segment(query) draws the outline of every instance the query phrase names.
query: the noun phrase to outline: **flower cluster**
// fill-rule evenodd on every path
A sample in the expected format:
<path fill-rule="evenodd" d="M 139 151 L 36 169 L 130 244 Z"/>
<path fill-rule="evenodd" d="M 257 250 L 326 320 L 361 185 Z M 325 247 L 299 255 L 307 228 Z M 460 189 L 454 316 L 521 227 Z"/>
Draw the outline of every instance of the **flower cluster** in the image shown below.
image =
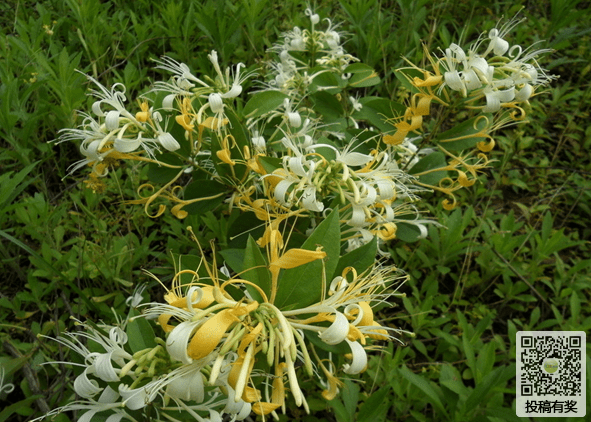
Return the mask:
<path fill-rule="evenodd" d="M 269 226 L 270 240 L 266 246 L 268 255 L 263 268 L 256 270 L 265 274 L 269 284 L 227 275 L 203 259 L 202 264 L 208 274 L 204 277 L 191 269 L 180 269 L 173 279 L 172 286 L 164 297 L 165 303 L 154 302 L 138 305 L 137 297 L 130 298 L 130 302 L 144 309 L 143 314 L 134 316 L 115 326 L 78 323 L 82 330 L 59 337 L 57 341 L 83 357 L 82 371 L 73 382 L 74 391 L 82 399 L 52 411 L 50 415 L 69 410 L 86 410 L 81 420 L 91 420 L 96 413 L 107 412 L 110 420 L 133 419 L 142 413 L 156 412 L 158 418 L 174 418 L 174 412 L 186 411 L 197 420 L 221 421 L 224 414 L 234 420 L 242 420 L 251 413 L 277 416 L 277 410 L 286 411 L 286 398 L 291 395 L 296 405 L 309 411 L 305 393 L 300 387 L 301 371 L 322 386 L 324 399 L 331 400 L 340 392 L 339 372 L 354 375 L 365 371 L 368 362 L 366 349 L 374 341 L 393 340 L 395 335 L 408 332 L 389 326 L 382 326 L 374 320 L 373 306 L 399 295 L 395 289 L 405 278 L 394 266 L 377 263 L 359 275 L 355 267 L 346 267 L 328 283 L 322 283 L 319 297 L 310 304 L 307 297 L 285 302 L 285 291 L 292 283 L 281 270 L 297 269 L 326 258 L 327 252 L 299 248 L 285 249 L 281 232 Z M 148 323 L 156 320 L 162 334 L 155 334 Z M 322 279 L 329 277 L 324 270 Z"/>
<path fill-rule="evenodd" d="M 491 113 L 499 111 L 501 107 L 509 107 L 515 104 L 523 103 L 530 99 L 534 93 L 536 87 L 547 84 L 555 76 L 547 75 L 535 59 L 542 54 L 552 50 L 546 49 L 534 49 L 534 45 L 525 49 L 518 45 L 511 45 L 505 38 L 514 27 L 519 24 L 522 20 L 515 17 L 499 28 L 492 28 L 485 39 L 483 35 L 466 53 L 463 48 L 453 42 L 446 50 L 444 56 L 439 60 L 439 64 L 444 68 L 443 85 L 454 91 L 459 92 L 465 97 L 470 97 L 470 102 L 475 104 L 478 99 L 485 97 L 486 105 L 481 107 L 484 112 Z M 488 46 L 482 51 L 482 45 L 487 42 Z"/>
<path fill-rule="evenodd" d="M 374 321 L 375 305 L 389 304 L 404 277 L 396 267 L 375 260 L 377 254 L 387 257 L 387 242 L 396 238 L 411 242 L 427 236 L 427 225 L 438 223 L 423 217 L 421 193 L 434 190 L 445 193 L 444 208 L 456 207 L 455 191 L 474 185 L 495 143 L 491 132 L 526 115 L 522 108 L 538 87 L 552 80 L 538 65 L 535 58 L 546 51 L 510 45 L 505 38 L 518 21 L 514 20 L 480 38 L 468 51 L 452 43 L 439 58 L 424 50 L 429 66 L 399 69 L 410 96 L 404 104 L 370 95 L 367 89 L 381 83 L 373 69 L 345 51 L 339 26 L 308 9 L 309 26 L 290 30 L 270 49 L 265 68 L 256 70 L 240 63 L 223 68 L 215 50 L 208 55 L 210 71 L 202 75 L 169 56 L 156 60 L 156 68 L 168 72 L 167 80 L 155 82 L 134 111 L 127 111 L 125 87 L 116 83 L 110 90 L 89 76 L 96 100 L 79 128 L 63 129 L 60 140 L 79 142 L 84 159 L 72 165 L 71 172 L 90 165 L 89 187 L 101 192 L 109 169 L 121 160 L 149 166 L 131 204 L 142 204 L 147 215 L 156 219 L 168 209 L 180 220 L 192 214 L 219 221 L 222 250 L 211 249 L 214 263 L 207 263 L 202 249 L 199 268 L 180 266 L 163 301 L 140 305 L 139 293 L 130 298 L 130 306 L 144 309 L 116 325 L 81 323 L 82 330 L 57 339 L 85 358 L 73 387 L 80 399 L 52 412 L 86 410 L 81 419 L 86 422 L 100 412 L 110 411 L 109 422 L 153 417 L 176 421 L 178 411 L 199 421 L 243 420 L 251 413 L 276 417 L 290 399 L 308 411 L 307 397 L 301 386 L 303 378 L 316 380 L 326 400 L 335 398 L 342 383 L 338 377 L 362 373 L 368 364 L 367 350 L 407 332 Z M 215 260 L 221 255 L 227 262 L 219 271 Z"/>
<path fill-rule="evenodd" d="M 51 411 L 46 416 L 55 415 L 64 411 L 77 410 L 86 412 L 78 419 L 82 421 L 91 421 L 97 413 L 107 412 L 109 421 L 118 421 L 125 419 L 134 421 L 139 414 L 154 411 L 158 419 L 162 417 L 170 419 L 176 412 L 186 411 L 199 421 L 221 421 L 224 414 L 231 416 L 232 420 L 243 420 L 251 413 L 251 406 L 243 401 L 230 401 L 230 397 L 222 395 L 218 392 L 204 387 L 204 370 L 210 362 L 202 361 L 192 365 L 180 365 L 166 352 L 166 342 L 157 336 L 149 340 L 157 345 L 133 352 L 125 330 L 129 321 L 114 326 L 104 325 L 94 325 L 78 322 L 82 330 L 57 338 L 58 342 L 74 351 L 83 357 L 82 372 L 74 379 L 73 389 L 81 399 Z M 225 387 L 220 377 L 219 385 Z"/>

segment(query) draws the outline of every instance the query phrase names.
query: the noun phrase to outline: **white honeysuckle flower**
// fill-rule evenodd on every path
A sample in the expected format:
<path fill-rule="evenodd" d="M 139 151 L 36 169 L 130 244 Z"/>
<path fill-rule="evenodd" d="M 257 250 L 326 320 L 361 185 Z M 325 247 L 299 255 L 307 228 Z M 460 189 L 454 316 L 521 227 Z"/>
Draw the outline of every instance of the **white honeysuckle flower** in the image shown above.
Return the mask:
<path fill-rule="evenodd" d="M 351 152 L 346 148 L 342 154 L 338 154 L 336 160 L 337 162 L 341 162 L 348 166 L 363 166 L 373 160 L 373 156 L 356 152 Z"/>
<path fill-rule="evenodd" d="M 87 367 L 74 381 L 74 390 L 76 394 L 84 398 L 88 399 L 93 397 L 104 389 L 97 384 L 99 383 L 95 380 L 90 380 L 88 377 L 88 373 L 91 369 L 91 367 Z"/>
<path fill-rule="evenodd" d="M 94 102 L 91 108 L 93 112 L 96 116 L 105 118 L 105 126 L 108 131 L 112 131 L 118 129 L 122 118 L 123 120 L 143 129 L 143 125 L 136 118 L 133 114 L 126 110 L 123 104 L 126 100 L 125 92 L 127 88 L 121 83 L 117 83 L 112 86 L 110 91 L 95 79 L 88 75 L 84 75 L 100 89 L 96 90 L 91 90 L 91 94 L 100 100 Z M 110 110 L 105 114 L 103 110 L 104 104 L 111 107 L 115 110 Z"/>
<path fill-rule="evenodd" d="M 181 148 L 178 142 L 169 132 L 162 128 L 161 123 L 164 120 L 160 112 L 153 112 L 153 120 L 155 127 L 155 132 L 157 136 L 156 140 L 162 147 L 168 151 L 175 151 Z"/>
<path fill-rule="evenodd" d="M 291 127 L 297 128 L 301 126 L 301 117 L 299 113 L 297 112 L 286 112 L 286 116 L 288 120 Z"/>
<path fill-rule="evenodd" d="M 194 401 L 198 403 L 203 402 L 205 395 L 203 376 L 201 372 L 203 366 L 193 363 L 191 368 L 187 369 L 186 372 L 179 376 L 176 376 L 166 387 L 166 394 L 174 399 L 178 399 L 186 401 Z"/>
<path fill-rule="evenodd" d="M 484 53 L 479 54 L 478 50 L 485 39 L 483 34 L 466 54 L 462 48 L 456 44 L 452 44 L 446 49 L 444 57 L 440 62 L 444 70 L 444 84 L 440 87 L 447 86 L 452 90 L 460 92 L 465 97 L 472 91 L 476 91 L 477 95 L 485 95 L 487 105 L 483 107 L 483 112 L 497 112 L 503 104 L 527 101 L 533 94 L 536 86 L 545 84 L 555 78 L 544 73 L 535 60 L 537 56 L 552 51 L 548 49 L 535 49 L 536 43 L 524 49 L 518 45 L 511 46 L 505 38 L 510 31 L 523 20 L 516 16 L 498 28 L 490 30 L 487 37 L 490 41 Z M 494 55 L 488 62 L 485 58 L 490 52 Z M 463 69 L 458 68 L 462 65 Z"/>
<path fill-rule="evenodd" d="M 106 127 L 109 131 L 117 129 L 119 126 L 119 121 L 120 111 L 116 110 L 111 110 L 106 114 L 105 119 L 105 125 Z"/>
<path fill-rule="evenodd" d="M 123 400 L 124 405 L 131 410 L 138 410 L 144 408 L 145 406 L 153 401 L 155 395 L 154 393 L 152 397 L 148 395 L 148 385 L 140 387 L 134 389 L 130 389 L 128 385 L 122 384 L 118 384 L 118 390 Z"/>
<path fill-rule="evenodd" d="M 260 135 L 258 131 L 257 130 L 253 130 L 253 132 L 251 140 L 255 150 L 255 152 L 260 153 L 264 153 L 266 150 L 266 142 L 264 137 Z"/>
<path fill-rule="evenodd" d="M 286 199 L 287 191 L 291 185 L 299 183 L 299 179 L 287 175 L 277 184 L 274 190 L 274 196 L 277 201 L 282 205 L 291 206 L 291 196 Z"/>
<path fill-rule="evenodd" d="M 179 149 L 180 148 L 180 144 L 178 142 L 170 133 L 166 132 L 163 132 L 158 135 L 157 139 L 160 144 L 168 151 L 175 151 Z"/>
<path fill-rule="evenodd" d="M 350 252 L 366 244 L 372 240 L 374 236 L 369 230 L 359 227 L 352 226 L 356 229 L 357 236 L 351 236 L 347 241 L 347 245 L 346 252 Z"/>
<path fill-rule="evenodd" d="M 309 186 L 304 189 L 302 194 L 301 199 L 303 207 L 311 211 L 318 212 L 322 212 L 324 208 L 324 204 L 316 199 L 316 186 Z"/>
<path fill-rule="evenodd" d="M 210 108 L 214 113 L 219 114 L 219 113 L 223 113 L 224 104 L 222 98 L 222 96 L 218 93 L 213 93 L 209 95 L 208 100 Z"/>
<path fill-rule="evenodd" d="M 85 158 L 76 162 L 72 164 L 68 167 L 68 172 L 69 174 L 73 173 L 77 170 L 89 164 L 101 162 L 103 159 L 111 153 L 111 150 L 101 153 L 99 153 L 99 148 L 101 144 L 101 141 L 95 140 L 87 144 L 83 142 L 80 146 L 80 152 Z"/>
<path fill-rule="evenodd" d="M 223 94 L 221 94 L 221 97 L 225 99 L 234 98 L 238 97 L 242 92 L 243 89 L 241 85 L 235 84 L 233 84 L 229 91 Z M 241 63 L 237 66 L 239 70 L 239 65 L 243 65 Z"/>
<path fill-rule="evenodd" d="M 119 327 L 103 326 L 100 328 L 109 329 L 109 333 L 108 337 L 104 335 L 91 326 L 78 321 L 78 324 L 83 326 L 85 330 L 74 333 L 65 333 L 65 337 L 59 337 L 55 340 L 61 344 L 75 351 L 83 357 L 88 370 L 86 374 L 92 374 L 104 381 L 109 382 L 115 382 L 119 381 L 119 368 L 115 368 L 114 363 L 121 367 L 125 366 L 128 362 L 132 360 L 132 356 L 124 350 L 124 346 L 127 342 L 127 336 L 123 330 Z M 94 342 L 105 350 L 105 353 L 95 352 L 90 352 L 82 342 L 80 338 L 85 338 Z M 90 388 L 85 379 L 81 378 L 78 383 L 81 388 Z"/>
<path fill-rule="evenodd" d="M 340 46 L 340 36 L 337 31 L 328 30 L 330 31 L 326 31 L 326 36 L 325 40 L 331 50 L 335 50 L 339 48 Z"/>
<path fill-rule="evenodd" d="M 524 102 L 528 100 L 532 95 L 534 91 L 533 87 L 529 84 L 525 84 L 515 95 L 515 100 L 519 102 Z"/>
<path fill-rule="evenodd" d="M 165 96 L 162 102 L 162 109 L 169 111 L 175 110 L 174 106 L 177 95 L 176 93 L 175 93 Z"/>
<path fill-rule="evenodd" d="M 188 344 L 190 339 L 193 334 L 202 323 L 201 321 L 192 321 L 184 321 L 177 325 L 169 334 L 166 343 L 166 349 L 172 359 L 182 362 L 184 364 L 190 364 L 194 361 L 189 356 L 187 350 Z"/>
<path fill-rule="evenodd" d="M 290 353 L 285 353 L 285 359 L 289 385 L 297 407 L 302 405 L 305 399 L 303 394 L 299 386 L 299 384 L 295 370 L 295 366 Z"/>
<path fill-rule="evenodd" d="M 484 93 L 486 98 L 487 105 L 483 109 L 484 112 L 495 112 L 499 110 L 502 103 L 507 103 L 513 101 L 515 97 L 515 87 L 510 87 L 509 89 L 503 90 L 499 90 L 485 89 Z"/>
<path fill-rule="evenodd" d="M 332 345 L 340 344 L 344 340 L 345 340 L 349 331 L 349 324 L 348 320 L 345 315 L 339 312 L 335 312 L 335 319 L 333 323 L 319 334 L 320 339 L 327 344 Z"/>
<path fill-rule="evenodd" d="M 355 341 L 351 341 L 347 339 L 345 340 L 349 345 L 351 349 L 352 359 L 351 363 L 343 365 L 344 372 L 352 375 L 361 373 L 366 368 L 367 364 L 367 355 L 365 350 L 362 345 Z"/>
<path fill-rule="evenodd" d="M 357 111 L 362 111 L 360 110 L 364 107 L 363 106 L 359 101 L 358 99 L 352 96 L 350 96 L 349 99 L 351 103 L 354 110 Z"/>
<path fill-rule="evenodd" d="M 115 382 L 119 381 L 119 376 L 113 365 L 112 360 L 117 359 L 119 356 L 116 350 L 113 350 L 107 353 L 91 353 L 87 358 L 88 360 L 92 360 L 96 376 L 104 381 L 109 382 Z M 130 358 L 132 357 L 128 355 Z"/>
<path fill-rule="evenodd" d="M 142 284 L 138 286 L 137 285 L 132 294 L 129 298 L 126 299 L 126 305 L 131 306 L 129 307 L 135 308 L 139 306 L 143 301 L 143 296 L 142 296 L 147 286 L 146 284 Z"/>
<path fill-rule="evenodd" d="M 135 151 L 142 143 L 141 133 L 136 139 L 122 138 L 117 138 L 114 140 L 113 147 L 116 151 L 123 153 L 129 153 Z"/>
<path fill-rule="evenodd" d="M 292 112 L 292 108 L 291 101 L 287 98 L 283 101 L 284 113 L 284 118 L 288 121 L 290 126 L 294 128 L 299 128 L 302 124 L 301 115 L 296 111 Z"/>
<path fill-rule="evenodd" d="M 352 213 L 351 218 L 347 222 L 347 224 L 353 227 L 364 227 L 366 224 L 366 215 L 367 205 L 362 205 L 351 203 Z"/>
<path fill-rule="evenodd" d="M 235 418 L 232 420 L 243 420 L 250 415 L 252 409 L 252 405 L 246 402 L 239 398 L 236 400 L 235 390 L 230 386 L 226 384 L 225 388 L 227 389 L 227 397 L 226 404 L 222 412 L 222 413 L 231 415 Z"/>
<path fill-rule="evenodd" d="M 208 57 L 213 65 L 214 69 L 217 74 L 216 82 L 220 84 L 221 92 L 217 93 L 224 99 L 230 99 L 238 97 L 243 91 L 242 85 L 246 79 L 247 79 L 255 74 L 252 72 L 248 73 L 241 76 L 241 69 L 246 66 L 242 63 L 238 63 L 233 70 L 231 67 L 227 68 L 225 74 L 220 69 L 217 52 L 214 49 L 208 56 Z"/>
<path fill-rule="evenodd" d="M 500 31 L 496 28 L 494 28 L 489 31 L 490 44 L 488 49 L 493 51 L 495 55 L 500 56 L 505 54 L 509 48 L 509 43 L 500 36 Z"/>
<path fill-rule="evenodd" d="M 204 82 L 192 74 L 188 66 L 184 63 L 179 62 L 167 56 L 163 56 L 161 60 L 154 60 L 159 64 L 155 67 L 173 73 L 172 83 L 157 81 L 150 92 L 166 92 L 171 93 L 165 99 L 162 106 L 166 109 L 172 108 L 172 104 L 177 95 L 188 97 L 194 96 L 194 92 L 210 91 L 212 89 L 210 85 Z M 201 87 L 195 89 L 195 83 Z"/>
<path fill-rule="evenodd" d="M 495 55 L 499 56 L 503 56 L 508 50 L 510 44 L 504 39 L 511 30 L 516 26 L 525 20 L 527 18 L 518 18 L 518 15 L 515 15 L 514 17 L 505 23 L 499 28 L 494 28 L 489 31 L 488 35 L 488 39 L 490 39 L 490 42 L 484 54 L 482 55 L 488 55 L 492 51 Z"/>
<path fill-rule="evenodd" d="M 285 46 L 288 51 L 306 51 L 306 39 L 304 35 L 299 27 L 294 27 L 292 31 L 285 33 Z"/>
<path fill-rule="evenodd" d="M 443 67 L 447 70 L 444 74 L 444 83 L 451 89 L 455 91 L 461 92 L 464 97 L 468 92 L 480 88 L 483 84 L 487 84 L 491 82 L 494 71 L 494 67 L 490 66 L 484 57 L 477 55 L 474 51 L 470 50 L 467 55 L 459 45 L 453 43 L 445 51 L 445 58 L 442 62 Z M 459 71 L 457 67 L 462 64 L 463 70 Z"/>
<path fill-rule="evenodd" d="M 119 400 L 119 394 L 109 386 L 107 386 L 97 401 L 90 399 L 71 402 L 64 406 L 52 410 L 44 415 L 33 420 L 32 422 L 37 422 L 49 417 L 54 416 L 67 411 L 87 411 L 78 418 L 78 422 L 91 422 L 96 414 L 105 411 L 109 411 L 116 412 L 107 418 L 107 422 L 118 422 L 123 418 L 129 418 L 123 407 L 123 403 Z"/>
<path fill-rule="evenodd" d="M 311 8 L 306 8 L 305 11 L 305 15 L 310 17 L 311 22 L 312 26 L 316 25 L 320 20 L 320 18 L 318 14 L 314 14 Z"/>

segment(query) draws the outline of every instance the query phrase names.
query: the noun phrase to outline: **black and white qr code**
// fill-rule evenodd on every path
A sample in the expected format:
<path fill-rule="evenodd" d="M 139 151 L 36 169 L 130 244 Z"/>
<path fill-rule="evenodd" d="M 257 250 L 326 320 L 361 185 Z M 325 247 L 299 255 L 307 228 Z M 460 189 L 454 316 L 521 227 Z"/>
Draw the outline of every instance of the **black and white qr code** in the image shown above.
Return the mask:
<path fill-rule="evenodd" d="M 585 416 L 586 412 L 585 396 L 586 392 L 585 371 L 585 364 L 586 336 L 584 331 L 522 331 L 517 333 L 516 361 L 517 391 L 516 410 L 517 416 L 560 417 L 578 417 Z"/>

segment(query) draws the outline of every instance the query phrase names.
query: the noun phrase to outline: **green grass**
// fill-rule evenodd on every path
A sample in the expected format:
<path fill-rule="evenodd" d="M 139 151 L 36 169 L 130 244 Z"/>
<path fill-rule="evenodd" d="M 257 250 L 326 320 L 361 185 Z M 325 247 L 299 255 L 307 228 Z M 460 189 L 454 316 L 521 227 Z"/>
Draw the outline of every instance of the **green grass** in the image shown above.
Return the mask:
<path fill-rule="evenodd" d="M 376 94 L 398 99 L 402 89 L 392 71 L 404 65 L 403 56 L 420 63 L 423 42 L 434 52 L 461 38 L 468 41 L 494 26 L 502 14 L 509 18 L 523 6 L 528 20 L 517 27 L 512 39 L 525 45 L 546 39 L 540 46 L 556 49 L 541 64 L 560 78 L 536 97 L 527 111 L 531 124 L 506 128 L 496 136 L 495 161 L 478 184 L 461 192 L 461 207 L 449 213 L 437 205 L 443 198 L 433 194 L 431 213 L 444 227 L 430 226 L 428 239 L 413 244 L 390 243 L 393 260 L 412 276 L 403 289 L 408 295 L 396 308 L 382 311 L 381 319 L 417 334 L 403 346 L 393 344 L 371 358 L 368 370 L 357 380 L 347 381 L 342 396 L 328 403 L 320 399 L 310 399 L 311 416 L 294 409 L 289 420 L 384 421 L 499 421 L 522 420 L 515 417 L 515 332 L 523 330 L 590 330 L 591 316 L 588 305 L 591 292 L 591 162 L 591 130 L 588 125 L 591 101 L 589 53 L 591 7 L 583 1 L 508 2 L 500 1 L 457 2 L 345 0 L 321 2 L 316 12 L 342 24 L 340 29 L 350 34 L 346 49 L 377 70 L 384 80 Z M 152 221 L 139 208 L 119 203 L 133 195 L 137 172 L 130 168 L 117 168 L 104 194 L 96 195 L 83 187 L 81 173 L 66 177 L 69 165 L 81 158 L 73 145 L 51 143 L 60 129 L 81 122 L 75 110 L 89 107 L 83 71 L 108 86 L 120 80 L 128 87 L 128 98 L 134 98 L 155 76 L 151 60 L 165 54 L 188 64 L 197 73 L 208 66 L 207 52 L 216 48 L 222 61 L 259 64 L 280 32 L 304 21 L 305 2 L 290 2 L 280 8 L 268 0 L 220 1 L 137 2 L 85 0 L 12 1 L 0 5 L 0 266 L 0 362 L 15 390 L 9 394 L 0 391 L 0 420 L 24 421 L 41 415 L 45 405 L 52 409 L 72 399 L 73 370 L 61 364 L 40 366 L 42 362 L 68 360 L 67 351 L 38 335 L 54 336 L 74 325 L 69 317 L 111 320 L 114 311 L 125 310 L 125 301 L 137 283 L 150 281 L 142 269 L 164 276 L 171 267 L 169 250 L 186 253 L 195 249 L 184 226 L 210 223 L 202 236 L 215 237 L 215 221 L 196 217 L 182 223 L 167 215 Z M 151 281 L 150 297 L 160 300 L 162 289 Z M 308 397 L 319 387 L 306 384 Z M 74 418 L 68 413 L 57 418 L 64 421 Z"/>

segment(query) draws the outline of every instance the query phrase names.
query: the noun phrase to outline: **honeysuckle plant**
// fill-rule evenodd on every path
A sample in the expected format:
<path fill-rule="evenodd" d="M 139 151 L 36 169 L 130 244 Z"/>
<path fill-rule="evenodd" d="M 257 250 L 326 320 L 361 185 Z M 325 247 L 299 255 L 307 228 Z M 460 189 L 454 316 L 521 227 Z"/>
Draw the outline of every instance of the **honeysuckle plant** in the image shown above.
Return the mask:
<path fill-rule="evenodd" d="M 330 400 L 338 395 L 342 374 L 355 375 L 365 371 L 367 364 L 367 349 L 375 350 L 386 342 L 412 333 L 391 325 L 382 325 L 375 320 L 373 308 L 378 304 L 391 304 L 391 299 L 403 295 L 396 291 L 407 277 L 394 266 L 375 259 L 378 242 L 374 241 L 340 257 L 340 227 L 338 210 L 334 210 L 300 247 L 289 247 L 290 239 L 268 222 L 269 239 L 257 243 L 251 236 L 245 250 L 226 250 L 221 252 L 231 269 L 219 270 L 215 262 L 207 262 L 202 253 L 198 269 L 182 261 L 164 295 L 164 302 L 140 303 L 141 290 L 127 301 L 131 308 L 125 320 L 113 325 L 77 322 L 81 330 L 61 336 L 56 340 L 81 356 L 80 373 L 73 382 L 73 390 L 81 398 L 53 411 L 49 415 L 69 410 L 84 410 L 81 420 L 90 420 L 97 412 L 110 420 L 154 418 L 176 418 L 175 412 L 189 413 L 196 420 L 222 420 L 223 414 L 235 420 L 242 420 L 252 412 L 277 417 L 280 411 L 286 412 L 287 398 L 291 397 L 296 405 L 308 410 L 307 393 L 300 388 L 301 380 L 316 379 L 325 399 Z M 324 241 L 327 247 L 315 246 Z"/>
<path fill-rule="evenodd" d="M 425 216 L 421 194 L 437 189 L 448 197 L 441 203 L 446 210 L 457 206 L 455 191 L 474 185 L 494 145 L 493 132 L 504 125 L 525 121 L 525 105 L 540 87 L 552 80 L 535 60 L 548 50 L 511 46 L 506 37 L 519 20 L 515 19 L 482 35 L 471 47 L 454 44 L 435 52 L 425 50 L 426 68 L 412 64 L 395 72 L 410 95 L 405 103 L 367 94 L 382 81 L 375 71 L 345 50 L 339 26 L 307 9 L 308 27 L 289 30 L 269 51 L 268 60 L 260 69 L 240 62 L 224 66 L 215 51 L 209 52 L 210 74 L 195 74 L 189 66 L 170 57 L 155 58 L 156 69 L 167 73 L 164 80 L 154 82 L 137 103 L 128 102 L 123 84 L 107 88 L 90 76 L 94 103 L 79 127 L 62 130 L 60 141 L 78 142 L 83 159 L 71 165 L 71 174 L 89 166 L 87 187 L 100 194 L 113 165 L 128 162 L 148 168 L 131 204 L 142 205 L 147 216 L 157 218 L 169 210 L 178 219 L 209 213 L 227 221 L 233 236 L 195 257 L 180 257 L 163 302 L 142 303 L 141 289 L 129 299 L 130 313 L 115 324 L 79 322 L 81 330 L 56 339 L 84 358 L 72 387 L 80 399 L 52 412 L 85 410 L 81 420 L 91 420 L 96 413 L 108 414 L 108 421 L 149 418 L 173 420 L 244 420 L 251 412 L 276 419 L 289 400 L 308 411 L 307 392 L 300 387 L 303 379 L 316 380 L 326 400 L 336 398 L 344 375 L 354 376 L 366 370 L 368 351 L 412 333 L 376 322 L 375 306 L 395 305 L 396 289 L 407 277 L 387 260 L 387 243 L 395 240 L 414 241 L 426 237 L 428 224 L 438 224 Z M 467 117 L 448 119 L 460 110 Z"/>

